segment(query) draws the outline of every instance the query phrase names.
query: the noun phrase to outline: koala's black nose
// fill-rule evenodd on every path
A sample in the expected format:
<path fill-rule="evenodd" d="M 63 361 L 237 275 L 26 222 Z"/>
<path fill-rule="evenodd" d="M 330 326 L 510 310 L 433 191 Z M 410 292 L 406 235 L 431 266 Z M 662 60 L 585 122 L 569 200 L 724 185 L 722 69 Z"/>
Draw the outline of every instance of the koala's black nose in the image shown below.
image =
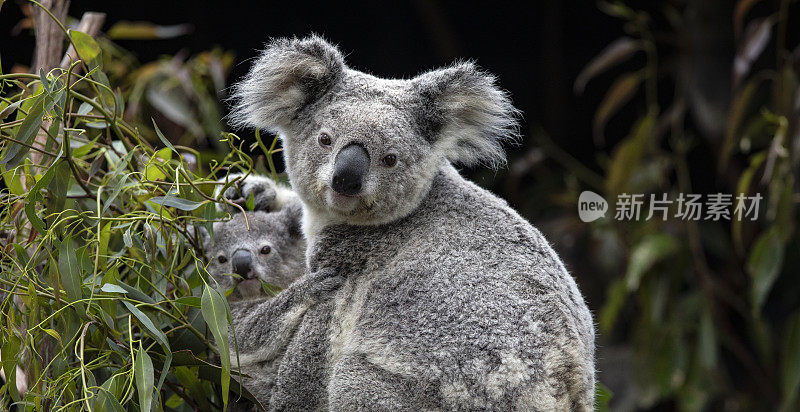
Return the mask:
<path fill-rule="evenodd" d="M 335 160 L 332 183 L 333 190 L 342 195 L 355 195 L 361 192 L 363 180 L 369 171 L 370 159 L 369 155 L 365 148 L 359 144 L 350 144 L 342 149 L 338 154 Z"/>
<path fill-rule="evenodd" d="M 234 252 L 231 259 L 232 266 L 235 273 L 244 276 L 251 272 L 253 260 L 253 256 L 251 252 L 243 249 L 239 249 Z"/>

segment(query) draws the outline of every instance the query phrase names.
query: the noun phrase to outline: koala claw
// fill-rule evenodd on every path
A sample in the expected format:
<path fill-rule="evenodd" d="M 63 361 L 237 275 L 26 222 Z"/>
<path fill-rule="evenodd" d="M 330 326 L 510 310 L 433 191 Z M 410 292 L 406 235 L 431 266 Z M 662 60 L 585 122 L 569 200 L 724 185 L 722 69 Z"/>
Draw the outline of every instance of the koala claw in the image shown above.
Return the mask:
<path fill-rule="evenodd" d="M 252 175 L 238 181 L 226 189 L 223 195 L 224 198 L 237 205 L 244 207 L 251 196 L 254 198 L 254 210 L 269 212 L 281 208 L 279 202 L 277 201 L 279 196 L 277 184 L 271 179 L 266 177 Z M 242 178 L 243 174 L 231 174 L 228 179 Z M 226 206 L 229 213 L 235 213 L 238 209 Z"/>

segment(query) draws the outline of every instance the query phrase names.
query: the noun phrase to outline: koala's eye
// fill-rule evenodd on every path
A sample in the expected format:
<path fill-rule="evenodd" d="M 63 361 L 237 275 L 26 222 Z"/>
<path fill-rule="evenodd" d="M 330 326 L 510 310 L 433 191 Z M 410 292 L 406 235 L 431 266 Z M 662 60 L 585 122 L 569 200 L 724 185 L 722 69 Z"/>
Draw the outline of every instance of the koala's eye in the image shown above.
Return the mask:
<path fill-rule="evenodd" d="M 227 262 L 229 260 L 223 255 L 222 255 L 217 258 L 219 263 L 223 264 Z"/>
<path fill-rule="evenodd" d="M 384 156 L 382 160 L 381 160 L 383 165 L 387 167 L 392 167 L 396 165 L 397 161 L 397 157 L 393 154 L 389 154 L 389 155 Z"/>
<path fill-rule="evenodd" d="M 270 253 L 271 251 L 271 247 L 269 246 L 263 246 L 260 251 L 261 254 L 266 255 Z"/>
<path fill-rule="evenodd" d="M 323 147 L 329 149 L 332 143 L 332 139 L 330 135 L 327 133 L 323 132 L 319 134 L 318 139 L 318 143 Z"/>

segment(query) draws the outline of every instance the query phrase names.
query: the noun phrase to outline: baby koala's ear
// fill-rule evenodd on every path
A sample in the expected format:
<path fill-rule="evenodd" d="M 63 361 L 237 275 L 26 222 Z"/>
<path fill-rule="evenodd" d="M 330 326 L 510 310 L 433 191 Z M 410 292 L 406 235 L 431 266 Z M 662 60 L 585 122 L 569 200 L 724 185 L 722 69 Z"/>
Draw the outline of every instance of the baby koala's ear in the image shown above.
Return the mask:
<path fill-rule="evenodd" d="M 283 204 L 283 206 L 279 213 L 281 214 L 288 231 L 292 237 L 302 237 L 303 204 L 301 200 L 295 195 L 287 198 L 287 202 Z"/>
<path fill-rule="evenodd" d="M 208 245 L 211 240 L 210 234 L 206 228 L 202 225 L 187 225 L 186 229 L 190 236 L 197 236 L 197 238 L 201 243 L 204 247 Z"/>
<path fill-rule="evenodd" d="M 435 150 L 445 156 L 450 162 L 469 166 L 484 164 L 494 168 L 505 163 L 505 154 L 502 144 L 507 141 L 515 143 L 518 137 L 518 125 L 519 111 L 514 108 L 507 93 L 497 86 L 495 77 L 478 69 L 472 62 L 462 62 L 447 68 L 427 72 L 413 79 L 414 86 L 422 99 L 423 114 L 420 120 L 429 132 L 428 138 Z"/>
<path fill-rule="evenodd" d="M 298 111 L 319 98 L 333 85 L 341 79 L 346 68 L 341 52 L 335 47 L 316 34 L 302 39 L 276 39 L 271 41 L 253 65 L 250 71 L 233 89 L 231 123 L 235 127 L 253 126 L 266 130 L 274 131 L 288 126 Z"/>

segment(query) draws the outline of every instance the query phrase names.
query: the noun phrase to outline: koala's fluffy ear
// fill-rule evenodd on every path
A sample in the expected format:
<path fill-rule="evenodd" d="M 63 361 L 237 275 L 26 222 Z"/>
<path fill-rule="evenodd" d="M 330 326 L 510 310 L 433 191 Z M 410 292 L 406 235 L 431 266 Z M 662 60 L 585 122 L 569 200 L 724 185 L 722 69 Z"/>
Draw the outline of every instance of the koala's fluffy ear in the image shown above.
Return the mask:
<path fill-rule="evenodd" d="M 298 197 L 294 196 L 289 202 L 285 203 L 280 211 L 286 225 L 287 229 L 291 236 L 296 237 L 302 236 L 303 205 Z"/>
<path fill-rule="evenodd" d="M 302 39 L 275 39 L 269 43 L 249 72 L 233 89 L 232 100 L 234 104 L 231 116 L 231 122 L 234 127 L 252 126 L 272 131 L 287 127 L 297 112 L 320 97 L 343 77 L 345 66 L 340 50 L 315 34 Z"/>
<path fill-rule="evenodd" d="M 202 243 L 201 244 L 204 248 L 208 245 L 211 239 L 210 235 L 208 231 L 204 226 L 200 225 L 187 225 L 186 229 L 189 234 L 194 236 L 196 232 L 198 240 Z"/>
<path fill-rule="evenodd" d="M 423 119 L 430 134 L 429 138 L 435 150 L 443 154 L 450 162 L 470 166 L 481 164 L 496 167 L 505 163 L 505 153 L 501 144 L 507 141 L 515 143 L 518 137 L 518 125 L 519 111 L 514 108 L 507 93 L 497 86 L 495 77 L 480 70 L 471 62 L 457 63 L 451 67 L 427 72 L 413 79 L 414 84 L 422 99 Z"/>

